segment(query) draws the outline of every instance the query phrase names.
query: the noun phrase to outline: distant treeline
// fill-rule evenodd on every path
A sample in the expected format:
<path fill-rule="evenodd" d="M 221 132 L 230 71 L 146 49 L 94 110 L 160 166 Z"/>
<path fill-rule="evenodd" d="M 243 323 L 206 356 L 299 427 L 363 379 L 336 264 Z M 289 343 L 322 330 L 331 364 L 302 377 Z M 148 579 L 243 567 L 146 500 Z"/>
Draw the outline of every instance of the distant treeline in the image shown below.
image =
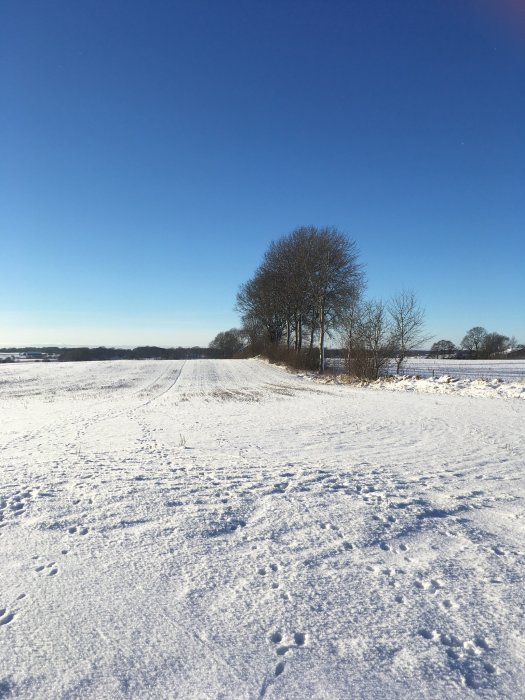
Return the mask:
<path fill-rule="evenodd" d="M 173 348 L 164 348 L 153 346 L 143 346 L 132 349 L 98 347 L 94 348 L 83 347 L 73 348 L 63 348 L 62 347 L 44 347 L 4 348 L 0 349 L 0 353 L 27 353 L 33 355 L 40 355 L 44 360 L 46 356 L 55 358 L 59 361 L 81 361 L 131 359 L 161 359 L 165 360 L 172 359 L 176 360 L 189 359 L 215 359 L 223 356 L 221 352 L 215 349 L 197 347 L 185 348 L 181 347 Z"/>

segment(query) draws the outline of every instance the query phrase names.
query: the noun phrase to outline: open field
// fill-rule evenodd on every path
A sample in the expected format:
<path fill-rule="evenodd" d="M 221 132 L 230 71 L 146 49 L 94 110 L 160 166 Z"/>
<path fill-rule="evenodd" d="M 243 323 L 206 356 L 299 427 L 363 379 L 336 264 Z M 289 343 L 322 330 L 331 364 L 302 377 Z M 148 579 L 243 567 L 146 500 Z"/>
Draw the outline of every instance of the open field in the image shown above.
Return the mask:
<path fill-rule="evenodd" d="M 404 375 L 416 375 L 423 377 L 447 375 L 453 377 L 473 379 L 483 378 L 488 379 L 501 379 L 507 381 L 519 379 L 525 380 L 525 360 L 446 360 L 442 359 L 436 360 L 421 358 L 409 358 L 403 370 Z"/>
<path fill-rule="evenodd" d="M 414 358 L 410 357 L 403 366 L 402 371 L 403 376 L 418 376 L 422 378 L 434 377 L 438 378 L 444 375 L 456 378 L 469 379 L 499 379 L 507 381 L 520 380 L 525 381 L 525 360 L 467 360 Z M 343 373 L 345 366 L 345 360 L 337 358 L 331 358 L 327 360 L 327 367 Z M 390 366 L 390 373 L 395 375 L 395 363 Z"/>
<path fill-rule="evenodd" d="M 517 397 L 461 395 L 452 383 L 438 393 L 377 390 L 323 383 L 253 360 L 20 364 L 0 366 L 0 698 L 217 698 L 236 700 L 266 698 L 525 698 L 525 401 Z"/>

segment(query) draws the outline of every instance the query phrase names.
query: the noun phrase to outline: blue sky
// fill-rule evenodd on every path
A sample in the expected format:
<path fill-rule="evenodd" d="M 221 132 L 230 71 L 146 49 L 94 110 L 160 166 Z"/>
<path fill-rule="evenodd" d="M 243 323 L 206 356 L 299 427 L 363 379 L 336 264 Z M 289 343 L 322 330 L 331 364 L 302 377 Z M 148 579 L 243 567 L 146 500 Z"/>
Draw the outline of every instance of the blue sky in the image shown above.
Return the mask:
<path fill-rule="evenodd" d="M 414 290 L 426 310 L 429 333 L 458 342 L 474 324 L 525 339 L 525 8 L 518 0 L 317 0 L 126 1 L 0 0 L 0 225 L 1 249 L 0 344 L 207 345 L 216 333 L 239 323 L 233 308 L 238 285 L 252 275 L 270 241 L 303 224 L 336 226 L 357 241 L 366 272 L 369 296 L 386 298 L 406 287 Z"/>

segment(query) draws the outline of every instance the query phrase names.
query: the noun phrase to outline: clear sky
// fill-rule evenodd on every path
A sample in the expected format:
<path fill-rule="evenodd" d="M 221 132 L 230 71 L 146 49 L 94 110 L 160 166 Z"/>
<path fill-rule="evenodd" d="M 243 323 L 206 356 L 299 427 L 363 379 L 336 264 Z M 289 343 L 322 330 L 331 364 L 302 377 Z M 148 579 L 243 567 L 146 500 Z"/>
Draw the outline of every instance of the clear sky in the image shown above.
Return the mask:
<path fill-rule="evenodd" d="M 233 308 L 238 285 L 252 275 L 270 241 L 303 224 L 336 226 L 357 241 L 372 297 L 387 297 L 405 288 L 413 289 L 426 310 L 429 333 L 458 342 L 474 324 L 525 340 L 525 4 L 520 0 L 117 0 L 0 0 L 0 344 L 207 345 L 217 332 L 239 324 Z"/>

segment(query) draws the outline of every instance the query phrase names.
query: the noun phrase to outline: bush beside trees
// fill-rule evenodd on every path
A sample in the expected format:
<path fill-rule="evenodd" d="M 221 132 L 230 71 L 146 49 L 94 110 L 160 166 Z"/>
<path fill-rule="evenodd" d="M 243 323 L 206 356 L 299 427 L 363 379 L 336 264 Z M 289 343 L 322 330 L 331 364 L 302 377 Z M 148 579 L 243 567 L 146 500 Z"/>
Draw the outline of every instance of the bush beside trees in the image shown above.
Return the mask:
<path fill-rule="evenodd" d="M 418 303 L 414 292 L 405 290 L 386 303 L 381 300 L 370 300 L 356 304 L 348 310 L 345 327 L 346 366 L 348 374 L 363 379 L 373 380 L 378 378 L 387 366 L 394 360 L 398 375 L 409 353 L 428 340 L 424 330 L 424 311 Z"/>

